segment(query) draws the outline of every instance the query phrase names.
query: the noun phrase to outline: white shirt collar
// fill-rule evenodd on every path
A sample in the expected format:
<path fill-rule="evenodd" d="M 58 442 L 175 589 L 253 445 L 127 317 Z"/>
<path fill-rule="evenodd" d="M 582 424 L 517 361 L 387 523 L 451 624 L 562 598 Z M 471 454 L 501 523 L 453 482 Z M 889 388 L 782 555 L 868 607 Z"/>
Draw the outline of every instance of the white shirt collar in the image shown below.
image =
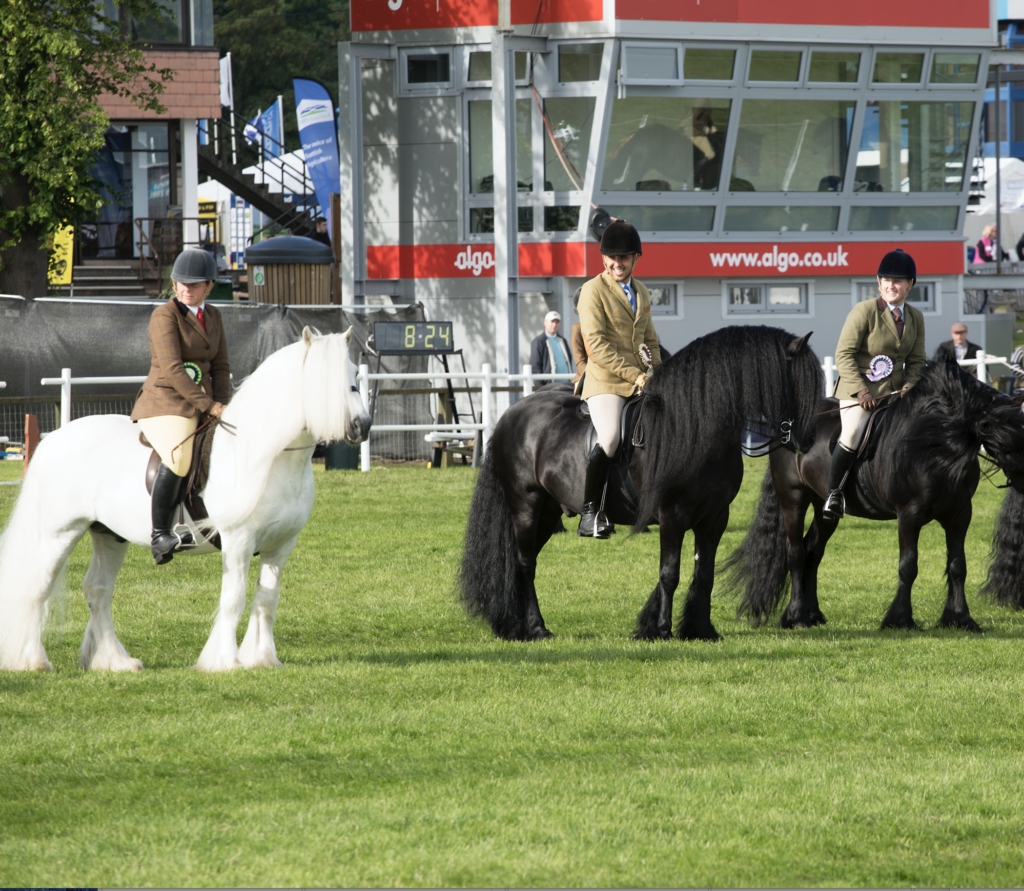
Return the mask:
<path fill-rule="evenodd" d="M 205 308 L 205 300 L 204 303 L 198 306 L 194 306 L 186 304 L 182 304 L 195 316 L 198 316 L 198 311 Z"/>

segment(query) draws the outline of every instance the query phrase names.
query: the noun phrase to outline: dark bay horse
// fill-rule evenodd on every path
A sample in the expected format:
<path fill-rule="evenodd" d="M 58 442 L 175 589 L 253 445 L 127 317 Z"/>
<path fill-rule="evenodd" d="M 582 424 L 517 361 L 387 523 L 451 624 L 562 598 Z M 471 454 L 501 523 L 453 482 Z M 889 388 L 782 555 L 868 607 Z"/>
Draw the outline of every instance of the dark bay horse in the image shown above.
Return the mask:
<path fill-rule="evenodd" d="M 629 469 L 640 497 L 632 512 L 609 500 L 605 508 L 612 522 L 640 528 L 657 521 L 660 529 L 660 579 L 638 619 L 634 637 L 641 639 L 671 639 L 673 596 L 679 582 L 682 542 L 687 529 L 695 533 L 695 570 L 676 634 L 683 639 L 719 639 L 709 615 L 716 551 L 743 476 L 741 436 L 750 422 L 761 422 L 792 448 L 808 445 L 814 433 L 814 413 L 824 385 L 818 359 L 806 345 L 810 335 L 800 338 L 775 327 L 731 326 L 694 341 L 662 364 L 647 387 L 642 410 L 643 445 L 634 449 Z M 577 416 L 580 400 L 565 391 L 540 391 L 516 403 L 499 419 L 477 481 L 470 512 L 459 581 L 463 603 L 470 613 L 485 618 L 498 638 L 532 641 L 552 636 L 542 619 L 534 583 L 538 554 L 559 524 L 561 513 L 578 513 L 582 506 L 585 467 L 584 440 L 590 422 Z M 580 539 L 580 558 L 590 558 L 602 546 L 594 540 Z"/>
<path fill-rule="evenodd" d="M 1024 480 L 1024 416 L 1015 402 L 962 371 L 954 362 L 929 363 L 917 385 L 881 413 L 875 455 L 868 465 L 857 463 L 845 486 L 847 514 L 875 520 L 896 519 L 900 549 L 897 592 L 883 620 L 881 628 L 915 629 L 910 592 L 918 572 L 918 538 L 923 526 L 935 519 L 941 524 L 946 535 L 948 595 L 939 625 L 980 631 L 967 606 L 964 587 L 967 572 L 964 544 L 972 514 L 972 499 L 980 479 L 979 450 L 982 446 L 999 467 Z M 777 608 L 791 583 L 791 598 L 779 621 L 783 628 L 808 627 L 826 623 L 818 602 L 817 575 L 826 545 L 840 521 L 825 519 L 822 509 L 828 489 L 829 447 L 839 423 L 836 400 L 822 400 L 815 444 L 805 456 L 778 451 L 771 454 L 754 520 L 745 540 L 724 564 L 727 587 L 744 589 L 739 610 L 757 624 L 765 623 Z M 813 507 L 813 520 L 805 536 L 805 515 Z"/>

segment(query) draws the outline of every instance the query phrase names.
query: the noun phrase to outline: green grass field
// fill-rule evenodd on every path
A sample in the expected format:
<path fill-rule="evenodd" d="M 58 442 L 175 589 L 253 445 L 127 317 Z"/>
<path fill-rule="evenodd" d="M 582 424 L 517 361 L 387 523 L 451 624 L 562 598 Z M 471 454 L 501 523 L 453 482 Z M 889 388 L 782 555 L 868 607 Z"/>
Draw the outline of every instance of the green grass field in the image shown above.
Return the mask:
<path fill-rule="evenodd" d="M 142 549 L 131 549 L 115 595 L 113 616 L 123 643 L 148 669 L 139 675 L 85 674 L 76 665 L 87 617 L 80 585 L 91 552 L 88 537 L 76 550 L 45 642 L 56 673 L 0 675 L 0 884 L 7 886 L 1019 886 L 1024 884 L 1024 686 L 1020 677 L 1024 617 L 977 599 L 1000 492 L 983 481 L 968 542 L 969 606 L 987 633 L 981 636 L 934 629 L 945 599 L 943 535 L 934 524 L 924 534 L 914 612 L 925 631 L 880 633 L 877 627 L 896 589 L 896 525 L 846 519 L 831 544 L 821 574 L 821 603 L 830 623 L 806 632 L 754 629 L 734 619 L 735 602 L 716 595 L 712 614 L 723 643 L 631 642 L 634 619 L 656 581 L 658 537 L 618 535 L 604 543 L 557 535 L 541 555 L 537 590 L 553 642 L 505 644 L 465 616 L 452 589 L 475 472 L 403 468 L 317 474 L 317 507 L 286 570 L 275 637 L 285 668 L 209 676 L 191 670 L 209 631 L 221 584 L 218 558 L 178 559 L 159 569 Z M 741 541 L 765 465 L 751 460 L 719 557 Z M 7 518 L 19 487 L 0 487 L 0 522 Z M 0 462 L 0 479 L 20 475 L 20 465 Z"/>

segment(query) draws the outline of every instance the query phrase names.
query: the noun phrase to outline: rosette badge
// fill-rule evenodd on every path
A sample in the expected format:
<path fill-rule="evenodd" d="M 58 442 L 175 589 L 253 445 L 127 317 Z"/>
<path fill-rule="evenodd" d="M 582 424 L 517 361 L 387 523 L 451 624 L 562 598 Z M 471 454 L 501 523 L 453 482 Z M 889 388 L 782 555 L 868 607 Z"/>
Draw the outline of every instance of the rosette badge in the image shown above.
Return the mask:
<path fill-rule="evenodd" d="M 892 373 L 894 366 L 892 359 L 888 356 L 884 355 L 876 355 L 870 362 L 867 377 L 869 381 L 876 382 L 888 377 Z"/>
<path fill-rule="evenodd" d="M 198 385 L 202 380 L 203 377 L 201 368 L 197 364 L 190 362 L 183 362 L 183 368 L 193 382 Z"/>

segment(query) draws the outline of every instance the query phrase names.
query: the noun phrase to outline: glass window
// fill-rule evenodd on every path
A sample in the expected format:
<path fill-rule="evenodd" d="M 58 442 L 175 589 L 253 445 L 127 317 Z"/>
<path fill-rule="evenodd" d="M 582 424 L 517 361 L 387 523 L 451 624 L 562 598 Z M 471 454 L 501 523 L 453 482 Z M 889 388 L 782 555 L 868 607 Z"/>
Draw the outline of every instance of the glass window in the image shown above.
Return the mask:
<path fill-rule="evenodd" d="M 628 45 L 624 47 L 626 76 L 630 80 L 678 81 L 680 77 L 676 45 L 652 46 Z"/>
<path fill-rule="evenodd" d="M 550 232 L 576 231 L 579 226 L 580 207 L 555 206 L 555 207 L 544 207 L 544 230 Z"/>
<path fill-rule="evenodd" d="M 859 70 L 860 53 L 854 52 L 834 52 L 812 51 L 808 78 L 808 82 L 825 83 L 857 83 Z"/>
<path fill-rule="evenodd" d="M 677 232 L 709 231 L 713 228 L 714 206 L 623 206 L 605 205 L 604 209 L 614 218 L 627 220 L 640 231 L 649 232 Z"/>
<path fill-rule="evenodd" d="M 675 284 L 653 284 L 645 283 L 649 292 L 652 314 L 665 315 L 677 315 L 677 289 Z"/>
<path fill-rule="evenodd" d="M 751 54 L 750 72 L 749 79 L 755 81 L 793 82 L 799 80 L 802 51 L 778 51 L 754 50 Z"/>
<path fill-rule="evenodd" d="M 932 207 L 913 207 L 909 208 L 893 206 L 879 207 L 856 206 L 851 208 L 849 226 L 851 231 L 889 230 L 910 231 L 914 230 L 935 231 L 951 231 L 957 229 L 958 206 Z"/>
<path fill-rule="evenodd" d="M 728 314 L 765 313 L 805 313 L 807 309 L 807 289 L 805 284 L 795 283 L 776 284 L 766 283 L 745 283 L 741 285 L 729 285 L 728 290 Z"/>
<path fill-rule="evenodd" d="M 935 307 L 935 284 L 930 282 L 917 282 L 907 295 L 906 302 L 912 304 L 923 311 L 933 311 Z M 876 281 L 857 283 L 857 293 L 859 301 L 874 299 L 879 296 L 879 289 Z"/>
<path fill-rule="evenodd" d="M 614 99 L 602 185 L 604 191 L 678 191 L 718 189 L 731 100 L 663 97 L 632 97 L 627 99 Z"/>
<path fill-rule="evenodd" d="M 786 232 L 791 231 L 834 231 L 838 228 L 839 207 L 793 206 L 755 206 L 727 206 L 724 229 L 728 231 Z"/>
<path fill-rule="evenodd" d="M 190 12 L 193 46 L 214 46 L 213 5 L 212 0 L 190 0 Z"/>
<path fill-rule="evenodd" d="M 732 80 L 735 63 L 736 51 L 731 49 L 715 49 L 687 48 L 684 54 L 684 78 L 688 80 Z"/>
<path fill-rule="evenodd" d="M 980 55 L 975 53 L 935 53 L 933 60 L 933 65 L 930 79 L 931 83 L 948 84 L 976 84 L 978 77 L 978 71 L 980 63 Z"/>
<path fill-rule="evenodd" d="M 156 43 L 181 43 L 183 39 L 181 22 L 182 18 L 182 5 L 181 0 L 155 0 L 160 10 L 141 19 L 132 16 L 132 36 L 134 40 Z"/>
<path fill-rule="evenodd" d="M 476 194 L 494 192 L 492 124 L 491 100 L 476 100 L 468 103 L 469 111 L 469 146 L 470 192 Z M 532 99 L 516 99 L 516 159 L 518 186 L 520 191 L 532 190 L 533 178 L 532 128 L 531 123 Z"/>
<path fill-rule="evenodd" d="M 490 207 L 485 208 L 470 208 L 470 232 L 474 234 L 486 234 L 494 232 L 494 210 Z M 533 229 L 534 207 L 518 207 L 518 233 L 531 233 Z"/>
<path fill-rule="evenodd" d="M 560 46 L 558 54 L 559 82 L 595 81 L 599 79 L 604 46 L 601 42 L 593 44 L 565 44 Z"/>
<path fill-rule="evenodd" d="M 544 168 L 545 174 L 544 190 L 549 191 L 571 191 L 583 186 L 596 101 L 595 97 L 546 98 L 544 105 L 547 120 L 557 145 L 553 144 L 551 135 L 545 133 Z"/>
<path fill-rule="evenodd" d="M 878 53 L 876 57 L 873 83 L 920 83 L 922 74 L 924 55 L 920 53 Z"/>
<path fill-rule="evenodd" d="M 916 192 L 921 191 L 961 191 L 965 173 L 974 109 L 974 102 L 904 102 L 897 101 L 870 101 L 867 106 L 860 149 L 858 153 L 855 190 L 862 191 Z"/>
<path fill-rule="evenodd" d="M 489 82 L 492 78 L 492 58 L 490 52 L 471 52 L 469 56 L 468 75 L 467 79 L 472 82 Z M 527 79 L 527 63 L 528 53 L 518 53 L 514 54 L 515 62 L 515 80 L 523 80 Z"/>
<path fill-rule="evenodd" d="M 451 79 L 449 53 L 431 53 L 419 54 L 409 53 L 406 57 L 408 84 L 440 84 L 448 83 Z"/>
<path fill-rule="evenodd" d="M 737 191 L 840 191 L 846 166 L 855 102 L 851 100 L 784 100 L 746 99 L 742 107 L 734 166 L 730 189 Z"/>

